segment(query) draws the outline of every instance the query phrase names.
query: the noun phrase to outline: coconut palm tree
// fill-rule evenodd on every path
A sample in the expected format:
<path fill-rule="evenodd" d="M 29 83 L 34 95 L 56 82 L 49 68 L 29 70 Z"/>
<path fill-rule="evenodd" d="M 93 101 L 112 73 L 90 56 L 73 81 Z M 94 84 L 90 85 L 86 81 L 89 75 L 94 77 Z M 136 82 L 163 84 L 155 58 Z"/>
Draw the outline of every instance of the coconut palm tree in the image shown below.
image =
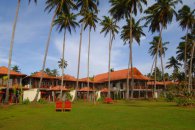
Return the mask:
<path fill-rule="evenodd" d="M 133 40 L 132 33 L 132 25 L 133 13 L 136 17 L 139 9 L 139 12 L 143 12 L 142 5 L 143 4 L 147 5 L 147 0 L 109 0 L 110 4 L 111 2 L 111 7 L 110 12 L 114 19 L 117 19 L 115 20 L 120 21 L 122 19 L 126 18 L 127 21 L 127 18 L 130 22 L 129 26 L 130 34 L 129 32 L 130 46 L 129 64 L 128 67 L 127 84 L 127 88 L 126 99 L 129 99 L 129 79 L 130 65 L 131 67 L 131 79 L 132 77 L 131 84 L 131 88 L 133 88 L 134 83 L 133 70 L 132 47 Z M 131 90 L 131 98 L 133 98 L 133 93 Z"/>
<path fill-rule="evenodd" d="M 191 50 L 190 65 L 189 74 L 188 89 L 189 94 L 190 93 L 192 89 L 192 71 L 193 65 L 192 67 L 193 63 L 194 58 L 195 59 L 194 55 L 195 51 L 194 52 L 195 48 L 195 22 L 193 25 L 193 28 L 191 32 L 192 45 L 193 43 Z"/>
<path fill-rule="evenodd" d="M 13 70 L 16 72 L 20 72 L 19 66 L 16 65 L 12 67 L 12 71 Z"/>
<path fill-rule="evenodd" d="M 149 49 L 149 51 L 148 51 L 150 54 L 154 59 L 154 65 L 155 67 L 154 72 L 155 70 L 154 75 L 155 80 L 154 83 L 154 91 L 156 91 L 156 75 L 157 65 L 158 55 L 161 59 L 162 56 L 165 56 L 165 52 L 168 48 L 165 46 L 170 43 L 168 42 L 161 43 L 162 48 L 162 52 L 160 49 L 159 51 L 159 41 L 160 37 L 158 36 L 156 36 L 152 39 L 154 40 L 149 43 L 151 46 Z M 152 69 L 150 70 L 153 70 L 153 66 Z M 152 71 L 151 72 L 152 74 Z"/>
<path fill-rule="evenodd" d="M 58 67 L 62 69 L 62 68 L 65 69 L 68 65 L 67 61 L 61 58 L 58 62 Z M 62 74 L 62 76 L 63 76 L 63 75 Z"/>
<path fill-rule="evenodd" d="M 140 25 L 140 21 L 138 21 L 136 22 L 133 17 L 131 21 L 131 23 L 127 18 L 126 22 L 126 25 L 124 25 L 121 33 L 121 39 L 123 39 L 124 43 L 130 45 L 128 46 L 133 46 L 130 44 L 132 44 L 134 40 L 140 45 L 140 40 L 141 36 L 145 36 L 145 35 L 142 29 L 143 27 L 145 27 Z M 133 98 L 134 88 L 133 86 L 135 85 L 132 85 L 131 88 L 131 98 Z M 131 34 L 132 38 L 133 39 L 130 39 L 129 34 L 131 33 L 133 34 Z M 130 54 L 131 60 L 132 58 L 132 49 Z M 131 31 L 129 27 L 130 25 L 131 24 L 132 24 L 131 27 L 132 30 Z M 130 70 L 132 71 L 132 69 Z M 132 72 L 130 73 L 132 74 Z M 132 79 L 132 75 L 131 76 Z"/>
<path fill-rule="evenodd" d="M 6 92 L 5 103 L 7 104 L 8 103 L 9 95 L 9 89 L 10 85 L 9 87 L 10 76 L 11 64 L 12 60 L 12 56 L 14 41 L 16 28 L 18 17 L 20 8 L 21 0 L 18 0 L 17 5 L 16 14 L 14 20 L 14 22 L 12 30 L 12 35 L 10 45 L 9 55 L 8 64 L 8 72 L 7 77 L 8 75 L 8 80 Z M 37 0 L 34 0 L 35 3 L 37 3 Z M 32 0 L 29 0 L 29 4 L 31 1 Z"/>
<path fill-rule="evenodd" d="M 164 76 L 164 70 L 162 54 L 163 53 L 162 42 L 162 33 L 163 29 L 166 29 L 168 24 L 170 24 L 172 21 L 173 17 L 177 15 L 175 8 L 178 3 L 182 3 L 182 0 L 156 0 L 157 2 L 155 3 L 147 9 L 145 11 L 146 16 L 142 19 L 146 19 L 146 25 L 150 24 L 149 27 L 149 31 L 153 32 L 151 33 L 158 32 L 159 32 L 159 36 L 158 49 L 160 49 L 161 57 L 161 63 L 163 79 L 165 88 L 166 90 L 166 86 Z M 156 64 L 155 62 L 155 66 L 156 68 Z M 156 87 L 156 83 L 155 81 L 155 85 Z M 157 53 L 156 55 L 158 55 Z M 157 56 L 156 57 L 157 59 Z M 156 61 L 157 63 L 157 60 Z"/>
<path fill-rule="evenodd" d="M 109 99 L 110 97 L 110 74 L 111 70 L 110 66 L 111 62 L 111 55 L 112 47 L 113 39 L 114 39 L 116 34 L 118 34 L 118 32 L 119 26 L 117 26 L 115 21 L 111 18 L 108 16 L 103 16 L 103 19 L 100 24 L 102 27 L 101 33 L 105 32 L 103 33 L 105 33 L 105 37 L 108 35 L 106 34 L 110 34 L 109 43 L 109 52 L 108 67 L 108 91 L 109 89 L 108 94 Z"/>
<path fill-rule="evenodd" d="M 186 55 L 187 51 L 187 40 L 188 36 L 187 38 L 188 31 L 192 29 L 193 24 L 195 20 L 194 18 L 195 16 L 195 9 L 193 10 L 191 10 L 189 6 L 185 5 L 178 11 L 178 15 L 177 19 L 179 22 L 182 29 L 182 30 L 186 30 L 186 35 L 185 40 L 186 42 L 184 50 L 184 64 L 185 76 L 185 80 L 188 78 L 186 78 L 187 76 L 187 53 Z"/>
<path fill-rule="evenodd" d="M 167 65 L 166 68 L 171 69 L 169 68 L 173 68 L 172 78 L 175 82 L 175 78 L 176 80 L 179 73 L 179 68 L 183 65 L 180 63 L 179 62 L 173 55 L 171 58 L 170 56 L 168 63 L 167 61 Z"/>
<path fill-rule="evenodd" d="M 76 27 L 80 25 L 76 22 L 76 15 L 72 14 L 74 13 L 69 14 L 65 14 L 65 12 L 62 12 L 54 22 L 54 25 L 57 25 L 57 28 L 59 31 L 60 32 L 64 31 L 63 45 L 62 52 L 62 58 L 59 64 L 59 61 L 58 61 L 60 69 L 61 67 L 62 73 L 61 86 L 63 86 L 64 78 L 63 80 L 64 76 L 64 68 L 66 68 L 67 64 L 68 63 L 64 60 L 65 48 L 66 34 L 66 30 L 68 30 L 68 31 L 71 35 L 71 31 L 73 28 L 75 32 Z M 61 98 L 62 96 L 62 87 L 61 89 Z"/>
<path fill-rule="evenodd" d="M 66 14 L 70 14 L 70 10 L 74 8 L 76 8 L 76 6 L 73 1 L 74 0 L 46 0 L 45 5 L 46 3 L 45 11 L 49 11 L 47 12 L 49 13 L 54 10 L 54 14 L 52 18 L 51 25 L 50 23 L 50 28 L 46 44 L 45 52 L 44 56 L 43 63 L 41 71 L 42 72 L 41 75 L 39 83 L 39 88 L 37 89 L 37 93 L 35 97 L 34 101 L 36 101 L 38 97 L 40 87 L 41 87 L 43 76 L 43 74 L 45 67 L 48 51 L 49 48 L 51 35 L 54 23 L 56 16 L 57 16 L 63 12 Z"/>
<path fill-rule="evenodd" d="M 84 15 L 82 19 L 81 18 L 80 23 L 83 23 L 84 25 L 84 31 L 88 26 L 89 28 L 89 32 L 88 39 L 89 37 L 88 42 L 88 53 L 87 68 L 87 86 L 89 89 L 89 69 L 90 65 L 89 67 L 90 59 L 90 50 L 91 42 L 91 38 L 90 33 L 91 35 L 91 29 L 93 28 L 95 32 L 96 27 L 96 23 L 98 23 L 98 19 L 99 20 L 96 13 L 93 11 L 86 11 L 88 12 L 84 13 Z M 87 97 L 89 100 L 89 90 L 87 93 Z"/>
<path fill-rule="evenodd" d="M 95 0 L 74 0 L 77 1 L 76 6 L 77 4 L 77 8 L 81 9 L 79 10 L 79 14 L 80 14 L 82 18 L 81 18 L 82 20 L 85 15 L 85 13 L 87 13 L 89 11 L 93 12 L 94 11 L 96 13 L 98 13 L 97 4 L 98 2 Z M 80 38 L 79 47 L 78 60 L 77 75 L 76 87 L 75 90 L 79 89 L 78 88 L 79 83 L 80 67 L 80 61 L 81 53 L 82 41 L 82 37 L 84 25 L 84 23 L 81 23 Z M 76 100 L 77 98 L 77 93 L 76 91 L 75 98 Z"/>
<path fill-rule="evenodd" d="M 168 59 L 169 61 L 167 63 L 166 69 L 167 67 L 169 69 L 173 67 L 175 69 L 173 70 L 178 70 L 180 66 L 181 68 L 182 64 L 178 62 L 178 60 L 173 56 Z"/>

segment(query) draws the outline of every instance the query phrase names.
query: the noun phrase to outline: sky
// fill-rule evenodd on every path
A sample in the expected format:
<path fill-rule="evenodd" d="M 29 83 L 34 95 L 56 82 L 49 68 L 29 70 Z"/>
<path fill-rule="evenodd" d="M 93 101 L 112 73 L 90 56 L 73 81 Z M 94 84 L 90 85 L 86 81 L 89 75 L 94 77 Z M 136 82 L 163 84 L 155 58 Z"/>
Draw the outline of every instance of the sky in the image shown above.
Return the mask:
<path fill-rule="evenodd" d="M 52 18 L 53 12 L 50 13 L 44 12 L 45 5 L 45 1 L 39 0 L 37 5 L 32 2 L 29 6 L 27 0 L 21 0 L 21 3 L 16 31 L 13 51 L 12 66 L 17 65 L 20 67 L 22 73 L 29 75 L 33 72 L 41 70 L 46 43 Z M 1 0 L 0 3 L 0 66 L 8 66 L 8 61 L 9 49 L 13 24 L 14 20 L 17 3 L 17 0 Z M 102 28 L 98 23 L 96 30 L 91 32 L 91 44 L 90 67 L 90 77 L 97 74 L 104 73 L 108 71 L 108 47 L 109 37 L 104 37 L 104 34 L 100 34 L 101 28 Z M 149 42 L 152 41 L 153 37 L 158 35 L 157 33 L 151 34 L 148 30 L 148 28 L 143 28 L 144 32 L 146 35 L 146 37 L 141 37 L 141 41 L 140 46 L 135 42 L 133 44 L 133 66 L 137 68 L 144 74 L 149 73 L 152 65 L 153 60 L 148 51 L 149 47 Z M 68 63 L 68 65 L 65 70 L 65 74 L 69 74 L 76 77 L 77 71 L 78 56 L 80 28 L 77 28 L 75 32 L 73 31 L 71 35 L 67 33 L 66 40 L 65 58 Z M 167 26 L 167 30 L 163 30 L 163 38 L 162 36 L 164 42 L 169 42 L 168 49 L 165 56 L 164 61 L 166 63 L 170 57 L 176 55 L 176 48 L 181 40 L 180 38 L 185 35 L 185 31 L 182 31 L 178 24 L 174 18 L 173 22 Z M 125 69 L 128 67 L 129 51 L 128 45 L 124 45 L 124 42 L 120 38 L 120 33 L 119 33 L 113 43 L 111 63 L 111 68 L 114 68 L 114 70 Z M 58 62 L 61 57 L 62 53 L 62 49 L 63 33 L 59 33 L 54 26 L 52 33 L 50 45 L 47 59 L 46 66 L 52 69 L 58 69 L 60 75 L 61 72 L 58 66 Z M 87 64 L 88 30 L 86 29 L 83 34 L 83 38 L 81 58 L 80 74 L 80 78 L 87 76 Z M 101 20 L 103 15 L 109 15 L 108 11 L 110 7 L 108 0 L 100 0 L 100 4 L 98 8 L 100 11 L 98 15 Z M 195 7 L 195 0 L 183 0 L 183 4 L 190 6 L 193 10 Z M 148 6 L 152 5 L 156 1 L 152 0 L 149 0 Z M 121 28 L 125 22 L 124 20 L 120 22 L 118 24 Z M 138 19 L 145 14 L 139 14 L 134 18 Z M 178 4 L 175 10 L 179 9 L 184 5 Z M 170 73 L 172 70 L 165 69 L 165 73 L 166 72 Z M 158 65 L 160 68 L 160 61 Z"/>

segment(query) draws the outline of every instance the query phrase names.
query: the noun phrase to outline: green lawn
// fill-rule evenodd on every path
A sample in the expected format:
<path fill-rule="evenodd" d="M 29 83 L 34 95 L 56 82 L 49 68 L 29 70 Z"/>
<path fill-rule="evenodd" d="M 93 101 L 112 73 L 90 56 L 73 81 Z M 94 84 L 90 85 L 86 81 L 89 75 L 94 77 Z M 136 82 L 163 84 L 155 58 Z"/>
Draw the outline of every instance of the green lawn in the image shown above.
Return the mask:
<path fill-rule="evenodd" d="M 129 129 L 136 130 L 144 129 L 153 130 L 161 129 L 168 130 L 168 129 L 175 130 L 190 130 L 195 129 L 195 108 L 184 108 L 178 107 L 173 103 L 160 102 L 150 101 L 135 101 L 125 102 L 121 101 L 113 104 L 103 104 L 101 103 L 94 105 L 91 103 L 82 102 L 78 102 L 73 104 L 73 108 L 71 112 L 55 112 L 54 104 L 41 104 L 19 105 L 15 105 L 8 107 L 0 107 L 0 130 L 48 130 L 52 129 L 59 130 L 131 130 Z"/>

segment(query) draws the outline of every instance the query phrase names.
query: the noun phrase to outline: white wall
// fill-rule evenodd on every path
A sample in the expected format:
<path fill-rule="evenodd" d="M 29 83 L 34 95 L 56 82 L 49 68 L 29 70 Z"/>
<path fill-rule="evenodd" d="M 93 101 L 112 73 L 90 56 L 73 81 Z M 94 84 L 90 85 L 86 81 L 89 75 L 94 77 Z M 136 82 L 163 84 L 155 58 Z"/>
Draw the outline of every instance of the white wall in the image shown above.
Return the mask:
<path fill-rule="evenodd" d="M 23 93 L 23 101 L 27 99 L 30 99 L 28 100 L 32 102 L 34 100 L 37 93 L 37 89 L 32 89 L 28 90 L 25 90 Z M 38 95 L 37 102 L 40 98 L 40 91 Z"/>

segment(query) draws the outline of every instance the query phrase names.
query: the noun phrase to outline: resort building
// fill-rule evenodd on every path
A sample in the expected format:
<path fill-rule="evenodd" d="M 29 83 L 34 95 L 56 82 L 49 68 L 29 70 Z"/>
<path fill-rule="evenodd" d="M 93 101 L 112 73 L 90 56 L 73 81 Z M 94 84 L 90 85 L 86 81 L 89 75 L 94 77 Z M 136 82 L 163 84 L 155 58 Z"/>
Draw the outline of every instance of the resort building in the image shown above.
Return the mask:
<path fill-rule="evenodd" d="M 127 79 L 128 69 L 123 69 L 125 70 L 121 70 L 110 72 L 110 79 L 111 87 L 110 85 L 111 97 L 113 98 L 117 97 L 123 99 L 125 98 L 125 94 L 127 90 Z M 129 71 L 130 75 L 129 80 L 130 80 L 129 84 L 130 88 L 130 93 L 133 91 L 133 97 L 136 98 L 143 98 L 148 97 L 146 96 L 152 97 L 152 89 L 148 89 L 147 87 L 147 83 L 150 79 L 142 74 L 137 68 L 133 68 L 134 87 L 133 90 L 132 91 L 131 87 L 131 81 L 132 79 L 131 74 L 131 70 Z M 96 91 L 100 91 L 105 94 L 102 95 L 106 96 L 107 91 L 108 87 L 108 73 L 104 73 L 102 74 L 101 74 L 94 76 L 93 80 L 90 79 L 90 88 L 93 89 L 93 84 L 96 86 L 94 87 Z M 81 85 L 81 87 L 86 87 L 87 79 L 88 78 L 84 78 L 84 79 L 79 80 L 83 82 L 80 83 L 85 85 Z"/>
<path fill-rule="evenodd" d="M 7 85 L 9 83 L 9 101 L 12 102 L 18 102 L 18 96 L 20 92 L 22 89 L 26 89 L 27 88 L 22 88 L 22 83 L 23 79 L 27 76 L 26 75 L 18 72 L 16 72 L 12 70 L 10 70 L 10 77 L 9 82 L 8 81 L 8 75 L 7 77 L 8 72 L 8 68 L 4 66 L 3 66 L 1 67 L 0 68 L 0 102 L 2 102 L 5 98 L 5 96 Z M 15 95 L 14 93 L 15 90 Z"/>

